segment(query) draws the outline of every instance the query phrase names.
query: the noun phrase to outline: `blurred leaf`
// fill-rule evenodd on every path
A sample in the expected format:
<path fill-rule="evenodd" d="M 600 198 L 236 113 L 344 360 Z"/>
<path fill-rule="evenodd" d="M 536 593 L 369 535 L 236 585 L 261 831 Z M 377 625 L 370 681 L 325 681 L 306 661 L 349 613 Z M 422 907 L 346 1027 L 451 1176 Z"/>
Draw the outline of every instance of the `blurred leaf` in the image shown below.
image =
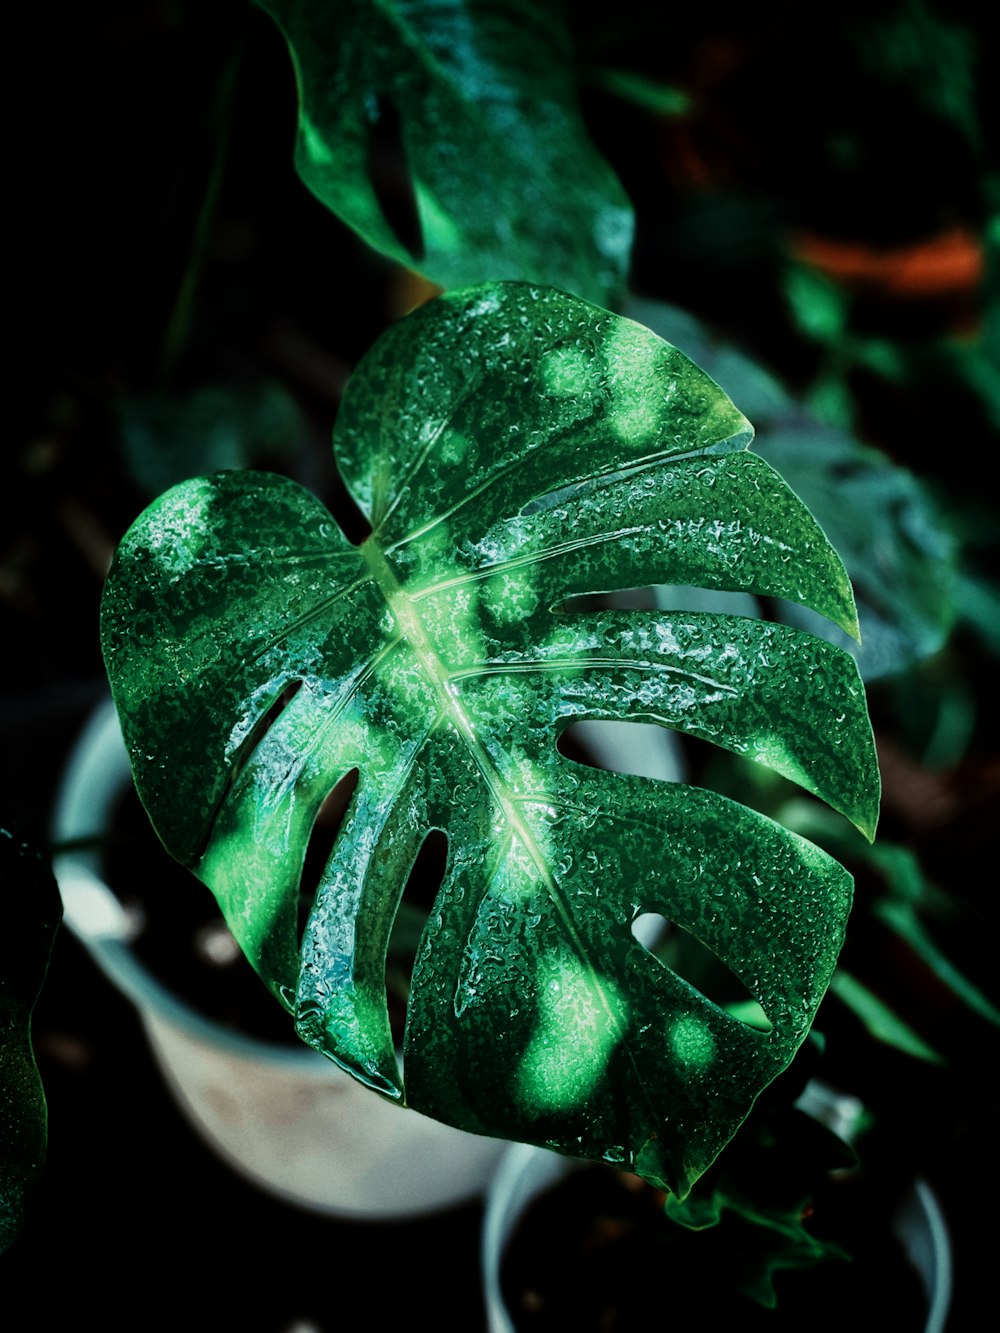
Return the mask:
<path fill-rule="evenodd" d="M 817 1262 L 848 1257 L 838 1245 L 810 1234 L 805 1222 L 811 1213 L 810 1198 L 829 1171 L 850 1165 L 856 1160 L 851 1149 L 825 1126 L 779 1099 L 775 1106 L 757 1106 L 738 1137 L 684 1201 L 668 1195 L 663 1206 L 667 1217 L 685 1229 L 698 1231 L 704 1269 L 768 1309 L 778 1305 L 773 1279 L 779 1271 L 814 1266 Z"/>
<path fill-rule="evenodd" d="M 791 265 L 786 268 L 784 276 L 785 290 L 797 327 L 804 334 L 822 345 L 829 345 L 844 337 L 847 322 L 848 308 L 847 296 L 842 289 L 813 269 L 800 265 Z"/>
<path fill-rule="evenodd" d="M 807 409 L 822 426 L 848 432 L 853 425 L 854 415 L 853 400 L 844 376 L 838 371 L 825 374 L 820 374 L 809 387 L 804 396 L 804 402 Z"/>
<path fill-rule="evenodd" d="M 759 1305 L 772 1309 L 779 1305 L 773 1279 L 779 1271 L 809 1267 L 823 1261 L 848 1257 L 840 1246 L 810 1234 L 803 1220 L 809 1213 L 805 1200 L 786 1209 L 764 1209 L 722 1186 L 685 1213 L 693 1195 L 678 1206 L 671 1195 L 666 1202 L 667 1215 L 688 1228 L 699 1230 L 721 1224 L 727 1233 L 719 1238 L 719 1273 L 727 1272 L 734 1287 Z"/>
<path fill-rule="evenodd" d="M 872 835 L 879 787 L 863 690 L 852 660 L 831 645 L 771 623 L 712 613 L 575 609 L 570 598 L 670 581 L 808 599 L 850 629 L 854 608 L 843 568 L 804 507 L 748 445 L 751 427 L 722 392 L 681 354 L 639 326 L 553 290 L 499 283 L 439 298 L 387 331 L 357 369 L 337 417 L 338 467 L 374 530 L 361 547 L 350 546 L 319 501 L 289 481 L 265 474 L 227 473 L 177 486 L 142 515 L 121 544 L 105 593 L 101 622 L 106 658 L 140 793 L 168 847 L 213 887 L 236 938 L 309 1041 L 385 1096 L 404 1099 L 385 1000 L 385 948 L 407 877 L 429 829 L 448 834 L 448 863 L 414 966 L 404 1049 L 407 1104 L 461 1126 L 622 1163 L 683 1195 L 804 1040 L 840 948 L 852 886 L 836 862 L 772 822 L 703 788 L 592 769 L 561 756 L 555 742 L 572 721 L 624 719 L 671 727 L 753 756 L 825 798 Z M 765 1010 L 771 1030 L 751 1030 L 656 960 L 632 935 L 632 923 L 646 911 L 664 915 L 720 957 Z M 314 819 L 328 792 L 353 769 L 361 774 L 299 947 L 300 876 Z"/>
<path fill-rule="evenodd" d="M 265 381 L 251 388 L 236 388 L 219 384 L 203 386 L 186 396 L 155 394 L 125 398 L 119 410 L 124 455 L 130 474 L 147 495 L 154 496 L 178 482 L 208 471 L 246 468 L 267 459 L 274 460 L 291 451 L 304 436 L 306 426 L 296 403 L 279 384 Z"/>
<path fill-rule="evenodd" d="M 855 582 L 863 639 L 855 654 L 866 681 L 899 671 L 941 649 L 956 618 L 954 544 L 938 517 L 932 499 L 915 476 L 851 437 L 804 420 L 800 424 L 762 430 L 756 447 L 802 496 L 841 555 Z M 785 614 L 794 623 L 837 641 L 816 618 L 790 607 Z"/>
<path fill-rule="evenodd" d="M 37 853 L 5 829 L 0 829 L 0 892 L 3 900 L 4 928 L 0 935 L 0 1254 L 10 1246 L 20 1230 L 27 1195 L 43 1165 L 47 1139 L 47 1115 L 44 1093 L 32 1050 L 30 1034 L 31 1012 L 43 983 L 55 934 L 61 917 L 61 904 L 53 875 Z"/>
<path fill-rule="evenodd" d="M 995 583 L 965 573 L 960 579 L 960 591 L 956 599 L 959 611 L 964 622 L 972 626 L 992 653 L 1000 655 L 1000 590 Z"/>
<path fill-rule="evenodd" d="M 995 319 L 992 325 L 985 328 L 981 337 L 970 343 L 954 341 L 944 347 L 945 354 L 950 358 L 953 372 L 966 382 L 982 403 L 988 420 L 995 430 L 1000 431 L 1000 367 L 997 350 L 1000 345 L 1000 319 Z"/>
<path fill-rule="evenodd" d="M 871 911 L 900 937 L 904 939 L 940 980 L 970 1009 L 992 1024 L 1000 1025 L 1000 1011 L 944 954 L 909 904 L 889 899 L 873 904 Z"/>
<path fill-rule="evenodd" d="M 852 343 L 854 356 L 857 361 L 888 380 L 898 382 L 903 379 L 906 369 L 904 359 L 898 348 L 886 339 L 872 338 L 860 339 L 856 338 Z"/>
<path fill-rule="evenodd" d="M 779 813 L 780 821 L 851 865 L 866 864 L 876 871 L 885 884 L 887 892 L 865 905 L 867 910 L 907 943 L 944 985 L 969 1008 L 991 1023 L 1000 1024 L 1000 1010 L 951 961 L 940 947 L 920 915 L 944 918 L 959 916 L 962 909 L 960 904 L 929 881 L 915 853 L 909 847 L 882 840 L 871 846 L 844 822 L 814 802 L 797 799 L 784 803 Z"/>
<path fill-rule="evenodd" d="M 691 110 L 691 98 L 681 89 L 647 77 L 635 71 L 614 69 L 601 69 L 593 72 L 589 82 L 659 116 L 680 116 Z"/>
<path fill-rule="evenodd" d="M 863 637 L 860 646 L 851 644 L 845 635 L 802 607 L 783 607 L 783 617 L 854 652 L 866 681 L 898 672 L 941 649 L 959 613 L 955 545 L 929 494 L 915 476 L 880 453 L 809 415 L 765 369 L 714 335 L 695 316 L 659 302 L 632 301 L 627 309 L 661 335 L 682 344 L 745 412 L 753 416 L 758 432 L 754 448 L 779 471 L 806 503 L 843 559 L 855 589 Z"/>
<path fill-rule="evenodd" d="M 873 1038 L 916 1058 L 935 1064 L 945 1064 L 944 1058 L 859 980 L 838 967 L 830 984 L 830 989 L 860 1020 Z"/>
<path fill-rule="evenodd" d="M 447 288 L 489 279 L 512 278 L 545 282 L 603 303 L 610 303 L 624 280 L 632 242 L 632 210 L 614 174 L 590 142 L 579 111 L 573 79 L 572 48 L 560 8 L 518 0 L 442 0 L 430 5 L 398 0 L 256 0 L 280 25 L 289 43 L 299 84 L 300 113 L 296 163 L 300 176 L 317 197 L 378 250 Z"/>
<path fill-rule="evenodd" d="M 981 140 L 980 118 L 976 102 L 976 61 L 982 34 L 937 12 L 923 0 L 904 0 L 892 6 L 873 6 L 869 12 L 859 11 L 849 30 L 861 57 L 862 66 L 879 78 L 909 92 L 934 115 L 953 123 L 976 148 Z"/>

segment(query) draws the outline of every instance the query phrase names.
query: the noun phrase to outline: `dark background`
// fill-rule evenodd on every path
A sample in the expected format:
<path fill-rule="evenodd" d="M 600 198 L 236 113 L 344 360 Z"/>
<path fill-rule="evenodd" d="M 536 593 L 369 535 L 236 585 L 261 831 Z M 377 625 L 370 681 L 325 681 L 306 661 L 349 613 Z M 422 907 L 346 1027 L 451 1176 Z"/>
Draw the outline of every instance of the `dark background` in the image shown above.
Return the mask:
<path fill-rule="evenodd" d="M 154 442 L 143 465 L 137 429 L 219 386 L 253 421 L 262 382 L 282 388 L 275 426 L 207 445 L 191 473 L 237 460 L 286 472 L 320 493 L 351 526 L 327 443 L 340 394 L 353 366 L 382 329 L 428 290 L 370 253 L 305 191 L 292 170 L 296 94 L 286 52 L 269 19 L 248 5 L 126 1 L 37 7 L 16 20 L 10 60 L 21 79 L 11 115 L 7 250 L 12 359 L 0 540 L 2 821 L 44 842 L 55 783 L 75 734 L 105 690 L 97 633 L 100 589 L 115 542 L 152 496 L 163 450 Z M 704 13 L 620 2 L 596 25 L 577 24 L 581 69 L 600 56 L 687 89 L 697 108 L 685 118 L 655 116 L 591 88 L 584 100 L 592 132 L 637 204 L 634 288 L 690 308 L 801 389 L 813 382 L 821 355 L 792 319 L 779 281 L 790 250 L 803 234 L 877 253 L 960 234 L 959 275 L 901 295 L 874 281 L 853 292 L 856 331 L 896 345 L 910 372 L 892 383 L 861 367 L 847 376 L 858 434 L 919 474 L 960 528 L 964 566 L 983 582 L 995 575 L 996 510 L 989 464 L 997 434 L 988 403 L 936 348 L 987 340 L 996 268 L 982 242 L 995 211 L 997 168 L 983 107 L 997 71 L 974 5 L 949 6 L 953 26 L 967 36 L 926 75 L 919 52 L 896 71 L 859 62 L 857 28 L 866 10 L 892 16 L 900 5 L 850 6 L 806 21 L 798 5 L 716 6 Z M 298 1319 L 325 1331 L 346 1318 L 396 1324 L 425 1313 L 446 1329 L 479 1327 L 478 1208 L 385 1229 L 312 1218 L 246 1187 L 200 1146 L 162 1089 L 134 1017 L 65 932 L 59 937 L 33 1031 L 50 1102 L 50 1156 L 22 1234 L 0 1275 L 13 1327 L 90 1314 L 106 1329 L 150 1324 L 293 1331 Z M 962 615 L 944 651 L 903 678 L 871 691 L 886 786 L 882 834 L 908 845 L 961 910 L 941 941 L 980 986 L 995 991 L 996 655 Z M 854 1019 L 824 1007 L 819 1024 L 849 1064 L 854 1089 L 884 1111 L 876 1139 L 901 1169 L 927 1174 L 941 1194 L 956 1243 L 955 1329 L 976 1327 L 985 1238 L 996 1217 L 995 1031 L 963 1009 L 892 940 L 851 933 L 848 958 L 900 978 L 895 999 L 950 1060 L 937 1070 L 870 1042 Z M 958 681 L 975 714 L 967 744 L 933 771 L 922 763 L 940 696 Z M 650 1313 L 687 1308 L 674 1278 L 666 1282 Z"/>

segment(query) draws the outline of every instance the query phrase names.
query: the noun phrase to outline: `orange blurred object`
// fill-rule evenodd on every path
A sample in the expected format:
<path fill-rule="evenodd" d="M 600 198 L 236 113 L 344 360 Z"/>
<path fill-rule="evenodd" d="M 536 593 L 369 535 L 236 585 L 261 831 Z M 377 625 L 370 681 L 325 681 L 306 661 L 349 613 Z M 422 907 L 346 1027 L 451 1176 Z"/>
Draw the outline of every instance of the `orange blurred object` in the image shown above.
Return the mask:
<path fill-rule="evenodd" d="M 939 296 L 974 290 L 981 282 L 984 268 L 983 249 L 979 238 L 958 227 L 923 242 L 889 249 L 879 249 L 861 242 L 834 240 L 809 233 L 799 233 L 792 241 L 792 252 L 796 258 L 837 281 L 876 289 L 886 295 L 917 298 Z"/>

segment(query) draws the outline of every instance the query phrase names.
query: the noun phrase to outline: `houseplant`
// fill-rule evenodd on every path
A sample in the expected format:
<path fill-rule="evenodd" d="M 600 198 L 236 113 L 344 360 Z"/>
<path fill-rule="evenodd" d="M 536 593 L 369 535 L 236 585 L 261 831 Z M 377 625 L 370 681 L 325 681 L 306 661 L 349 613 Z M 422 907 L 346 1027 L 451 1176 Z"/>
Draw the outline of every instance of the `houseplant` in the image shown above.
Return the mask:
<path fill-rule="evenodd" d="M 731 269 L 727 269 L 725 283 L 721 281 L 714 287 L 705 287 L 704 296 L 704 307 L 714 321 L 725 323 L 729 320 L 743 320 L 744 327 L 752 323 L 760 323 L 761 332 L 773 327 L 773 313 L 765 301 L 761 305 L 760 296 L 761 289 L 760 284 L 755 285 L 747 283 L 741 283 L 739 275 L 733 276 Z M 124 491 L 116 492 L 128 498 L 128 501 L 113 501 L 112 497 L 116 494 L 108 487 L 107 501 L 102 496 L 97 504 L 96 511 L 104 520 L 113 533 L 120 532 L 131 515 L 140 506 L 132 498 L 132 493 L 126 483 Z M 784 178 L 785 185 L 795 183 L 792 188 L 803 180 L 808 184 L 809 180 L 814 184 L 819 177 L 824 161 L 822 148 L 808 148 L 806 152 L 796 153 L 792 160 L 798 165 L 794 174 L 790 170 Z M 689 280 L 688 288 L 683 286 L 688 270 L 684 268 L 688 260 L 687 253 L 678 248 L 683 237 L 680 236 L 680 229 L 676 224 L 673 233 L 673 240 L 671 244 L 671 255 L 684 256 L 684 259 L 678 259 L 672 272 L 668 270 L 663 285 L 669 285 L 667 278 L 675 284 L 681 284 L 677 292 L 677 299 L 695 301 L 695 293 L 691 292 L 695 284 L 695 279 Z M 966 885 L 976 881 L 968 877 L 963 878 L 958 874 L 952 874 L 951 870 L 945 870 L 945 858 L 938 855 L 935 862 L 938 878 L 951 889 L 952 894 L 960 894 L 964 881 Z M 907 199 L 912 200 L 919 199 L 929 206 L 928 200 L 940 199 L 941 195 L 940 189 L 934 189 L 925 177 L 921 177 L 923 184 L 919 192 L 900 191 L 899 200 Z M 336 292 L 336 303 L 344 307 L 348 307 L 356 311 L 364 311 L 364 315 L 358 316 L 359 320 L 363 320 L 365 315 L 372 315 L 372 319 L 375 319 L 368 307 L 367 301 L 358 299 L 352 296 L 344 296 L 342 292 Z M 916 456 L 912 453 L 912 448 L 920 448 L 920 441 L 923 437 L 920 432 L 913 432 L 911 436 L 907 436 L 907 444 L 904 448 L 897 444 L 896 451 L 896 457 L 907 457 L 912 463 L 916 463 Z M 104 301 L 88 303 L 83 302 L 76 308 L 88 310 L 88 321 L 103 321 L 109 305 Z M 308 276 L 318 291 L 322 293 L 328 292 L 328 288 L 324 284 L 324 274 L 321 265 L 313 264 Z M 816 72 L 816 52 L 812 51 L 811 59 L 796 66 L 795 61 L 789 61 L 783 66 L 788 72 L 796 68 L 808 68 L 811 73 L 811 80 Z M 647 231 L 645 235 L 645 261 L 644 268 L 640 268 L 640 273 L 644 273 L 647 282 L 651 273 L 651 249 L 649 249 L 649 240 L 652 234 Z M 132 342 L 129 352 L 134 348 L 143 348 L 143 341 L 136 331 L 136 324 L 134 319 L 129 326 L 129 338 Z M 649 169 L 648 164 L 651 157 L 646 153 L 642 160 L 647 164 L 644 168 L 649 174 L 649 188 L 661 188 L 656 183 L 661 180 L 660 173 L 656 173 Z M 779 88 L 784 87 L 780 80 L 758 80 L 757 85 L 763 93 L 769 88 Z M 141 298 L 141 309 L 152 309 L 151 296 L 149 285 L 145 284 Z M 891 715 L 897 718 L 905 716 L 911 721 L 915 713 L 912 708 L 912 697 L 908 704 L 906 709 L 901 708 Z M 700 282 L 705 284 L 705 276 L 708 272 L 706 263 L 701 263 L 700 267 L 696 264 L 691 264 L 691 273 L 698 273 Z M 809 123 L 808 118 L 809 105 L 807 96 L 805 100 L 805 110 L 808 114 L 803 116 L 797 115 L 791 118 L 795 121 L 795 128 Z M 771 166 L 775 155 L 775 145 L 782 143 L 780 137 L 772 136 L 764 140 L 771 148 Z M 800 86 L 799 95 L 788 102 L 799 109 L 803 109 L 803 93 L 809 91 Z M 688 39 L 681 32 L 681 36 L 672 36 L 671 43 L 673 49 L 681 48 Z M 220 271 L 218 260 L 208 269 L 209 279 L 216 282 Z M 128 359 L 126 363 L 129 371 L 135 380 L 135 368 L 139 361 L 136 356 Z M 77 584 L 71 584 L 73 589 L 80 598 L 80 604 L 88 604 L 87 597 L 87 587 L 80 592 L 76 592 Z M 243 292 L 255 291 L 257 285 L 254 280 L 246 281 L 244 272 Z M 308 209 L 303 209 L 295 215 L 300 223 L 308 223 Z M 943 468 L 938 467 L 936 472 L 932 470 L 932 474 L 939 478 L 941 489 L 945 487 Z M 875 430 L 875 437 L 884 443 L 889 434 L 889 441 L 893 440 L 888 432 Z M 81 207 L 80 211 L 84 216 L 87 211 L 84 201 L 88 197 L 84 192 L 80 192 L 79 198 Z M 204 311 L 209 311 L 212 307 L 213 297 L 210 292 L 205 298 Z M 71 579 L 76 576 L 73 564 L 69 563 L 65 575 Z M 921 837 L 923 841 L 924 848 L 928 848 L 928 835 L 923 832 L 925 825 L 921 825 Z M 807 172 L 804 177 L 799 168 L 801 164 L 808 164 L 812 169 L 812 173 Z M 76 641 L 83 646 L 87 640 L 87 635 L 82 631 Z M 128 159 L 136 164 L 143 160 L 148 165 L 150 159 L 143 159 L 137 154 L 134 159 Z M 328 295 L 325 299 L 328 310 L 334 304 L 333 297 Z M 772 52 L 776 49 L 771 40 L 764 44 L 765 51 L 769 48 Z M 89 107 L 87 97 L 80 97 L 80 107 Z M 87 456 L 97 460 L 104 456 L 99 451 Z M 687 126 L 687 119 L 678 125 L 675 120 L 675 124 L 682 132 Z M 296 291 L 304 292 L 306 288 L 304 283 L 296 284 Z M 93 272 L 93 265 L 80 264 L 81 273 L 86 268 Z M 312 329 L 320 328 L 320 320 L 316 317 L 313 321 Z M 329 253 L 320 247 L 313 247 L 313 253 Z M 122 512 L 126 503 L 131 504 L 133 508 L 127 513 Z M 685 153 L 683 161 L 688 164 L 691 159 L 691 153 Z M 196 362 L 195 367 L 196 371 L 203 371 L 203 364 Z M 845 178 L 842 171 L 837 179 L 842 186 Z M 255 140 L 255 148 L 264 143 L 263 138 Z M 953 1029 L 951 1035 L 952 1041 L 961 1029 Z M 305 236 L 313 235 L 307 225 L 304 229 Z M 375 291 L 375 286 L 369 278 L 369 291 Z M 887 716 L 887 709 L 883 708 L 883 727 Z M 245 353 L 245 343 L 240 343 L 239 347 L 240 351 Z M 884 692 L 879 695 L 883 703 L 888 694 Z M 705 101 L 711 101 L 711 92 L 701 104 L 704 108 Z M 983 733 L 980 733 L 979 749 L 983 744 Z M 163 264 L 163 272 L 169 272 L 169 265 Z M 732 230 L 741 235 L 739 224 Z M 949 431 L 946 439 L 952 439 L 954 431 Z M 934 433 L 927 431 L 927 439 L 932 439 Z M 837 103 L 837 99 L 831 101 L 831 110 Z M 224 217 L 224 221 L 231 224 L 231 217 Z M 632 190 L 635 183 L 635 176 L 629 186 Z M 869 212 L 873 211 L 871 201 L 868 201 Z M 181 79 L 178 85 L 183 85 L 189 81 Z M 925 79 L 923 87 L 928 88 L 930 84 Z M 621 145 L 625 145 L 625 137 L 621 135 Z M 952 845 L 956 847 L 962 845 L 956 840 Z M 736 402 L 743 406 L 743 401 L 737 397 Z M 757 419 L 755 411 L 748 414 Z M 667 43 L 663 43 L 663 49 L 667 52 Z M 104 141 L 101 136 L 97 136 L 97 141 Z M 136 48 L 132 46 L 131 50 L 134 56 Z M 893 794 L 896 794 L 896 787 L 893 783 Z M 829 61 L 829 67 L 833 68 L 833 61 Z M 924 155 L 924 163 L 927 164 L 927 155 Z M 323 303 L 323 297 L 320 298 L 317 304 Z M 636 152 L 636 159 L 640 160 L 640 155 Z M 107 454 L 107 445 L 101 445 L 105 450 Z M 672 204 L 671 207 L 676 211 L 676 204 Z M 843 100 L 839 107 L 843 111 Z M 340 268 L 341 276 L 344 272 L 344 268 Z M 292 235 L 292 229 L 289 227 L 289 235 Z M 900 394 L 900 401 L 906 402 Z M 896 835 L 900 836 L 898 825 Z M 676 195 L 671 195 L 671 199 L 676 199 Z M 43 308 L 44 303 L 40 303 L 39 308 Z M 93 496 L 89 501 L 93 506 Z M 723 176 L 723 189 L 726 181 Z M 273 87 L 273 81 L 267 87 Z M 715 308 L 711 303 L 715 299 Z M 200 331 L 204 333 L 204 324 Z M 87 660 L 84 652 L 83 661 Z M 868 428 L 871 429 L 871 423 L 868 423 Z M 497 200 L 501 194 L 497 192 Z M 642 144 L 636 144 L 637 149 Z M 273 179 L 273 176 L 268 176 L 268 179 Z M 283 207 L 289 207 L 286 202 Z M 217 287 L 211 290 L 217 292 Z M 308 328 L 308 318 L 305 322 Z M 905 407 L 903 419 L 905 421 Z M 124 216 L 129 216 L 127 211 Z M 61 472 L 56 474 L 61 477 Z M 692 27 L 698 26 L 692 23 Z M 110 307 L 113 308 L 113 300 Z M 892 442 L 888 446 L 892 448 Z M 135 119 L 140 120 L 141 116 Z M 787 190 L 784 195 L 787 197 Z M 103 471 L 100 476 L 104 476 Z M 969 865 L 973 864 L 969 860 Z M 905 1116 L 903 1122 L 905 1126 Z M 924 143 L 928 142 L 924 139 Z M 77 583 L 81 580 L 77 579 Z"/>
<path fill-rule="evenodd" d="M 490 1184 L 482 1242 L 483 1283 L 490 1333 L 512 1333 L 516 1329 L 643 1327 L 649 1316 L 650 1288 L 641 1275 L 686 1276 L 674 1297 L 678 1315 L 710 1314 L 750 1329 L 792 1330 L 813 1319 L 830 1328 L 841 1326 L 874 1293 L 890 1295 L 899 1326 L 934 1333 L 946 1328 L 952 1294 L 952 1256 L 948 1230 L 937 1196 L 924 1180 L 903 1186 L 886 1210 L 883 1185 L 859 1172 L 850 1147 L 839 1136 L 854 1137 L 867 1114 L 858 1100 L 837 1093 L 812 1078 L 798 1109 L 784 1090 L 771 1089 L 719 1161 L 689 1218 L 695 1229 L 680 1227 L 670 1219 L 671 1202 L 634 1179 L 603 1165 L 585 1167 L 523 1145 L 513 1146 Z M 824 1126 L 837 1125 L 837 1138 Z"/>

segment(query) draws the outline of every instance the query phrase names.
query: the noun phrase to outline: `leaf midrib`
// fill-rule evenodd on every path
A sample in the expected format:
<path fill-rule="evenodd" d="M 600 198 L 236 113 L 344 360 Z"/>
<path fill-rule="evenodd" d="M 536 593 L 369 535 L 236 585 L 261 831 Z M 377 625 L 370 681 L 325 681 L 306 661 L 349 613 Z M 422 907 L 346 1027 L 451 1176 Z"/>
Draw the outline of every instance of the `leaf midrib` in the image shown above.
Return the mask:
<path fill-rule="evenodd" d="M 442 714 L 451 722 L 465 743 L 495 801 L 553 889 L 555 885 L 531 831 L 518 816 L 507 793 L 505 782 L 477 736 L 475 726 L 463 705 L 450 672 L 442 660 L 409 595 L 398 581 L 388 561 L 377 544 L 371 538 L 362 543 L 360 551 L 372 579 L 384 598 L 401 637 L 407 641 L 433 688 Z"/>
<path fill-rule="evenodd" d="M 623 1030 L 605 992 L 601 977 L 594 968 L 565 896 L 550 870 L 543 852 L 530 827 L 519 812 L 517 794 L 512 792 L 478 737 L 475 725 L 463 705 L 455 684 L 455 677 L 442 660 L 409 595 L 397 579 L 389 562 L 376 542 L 370 537 L 359 549 L 372 579 L 384 598 L 401 637 L 407 641 L 434 689 L 442 715 L 448 719 L 464 742 L 493 799 L 503 815 L 511 832 L 517 836 L 541 876 L 573 949 L 589 973 L 602 1005 L 634 1067 L 635 1061 Z"/>

